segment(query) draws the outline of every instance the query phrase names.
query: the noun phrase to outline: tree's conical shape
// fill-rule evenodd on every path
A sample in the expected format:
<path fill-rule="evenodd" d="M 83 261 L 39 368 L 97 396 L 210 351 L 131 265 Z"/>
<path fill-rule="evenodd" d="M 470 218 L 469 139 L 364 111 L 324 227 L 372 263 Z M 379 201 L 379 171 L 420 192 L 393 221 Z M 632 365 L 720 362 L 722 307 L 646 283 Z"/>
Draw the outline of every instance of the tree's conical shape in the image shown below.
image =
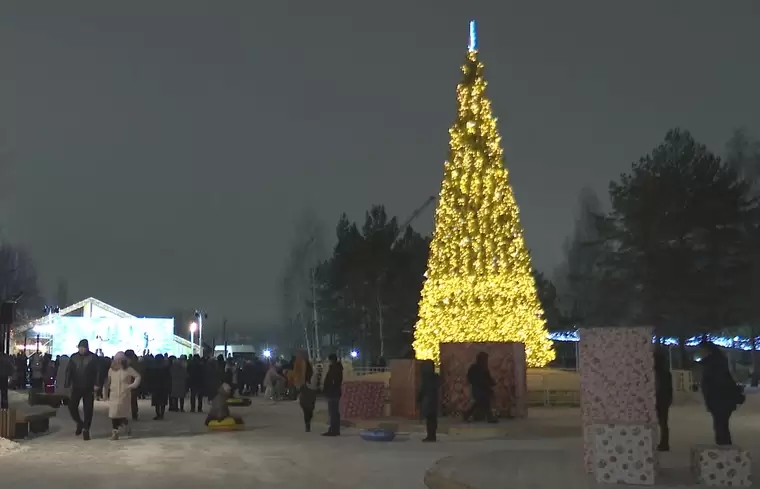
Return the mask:
<path fill-rule="evenodd" d="M 512 341 L 525 343 L 527 363 L 531 366 L 544 366 L 555 358 L 552 344 L 548 337 L 532 271 L 531 260 L 525 244 L 518 209 L 504 164 L 501 143 L 489 100 L 485 97 L 486 82 L 483 75 L 483 66 L 472 43 L 462 70 L 465 76 L 457 88 L 457 118 L 450 131 L 450 156 L 445 165 L 444 176 L 435 219 L 435 227 L 413 344 L 417 358 L 438 360 L 440 342 L 493 342 Z"/>

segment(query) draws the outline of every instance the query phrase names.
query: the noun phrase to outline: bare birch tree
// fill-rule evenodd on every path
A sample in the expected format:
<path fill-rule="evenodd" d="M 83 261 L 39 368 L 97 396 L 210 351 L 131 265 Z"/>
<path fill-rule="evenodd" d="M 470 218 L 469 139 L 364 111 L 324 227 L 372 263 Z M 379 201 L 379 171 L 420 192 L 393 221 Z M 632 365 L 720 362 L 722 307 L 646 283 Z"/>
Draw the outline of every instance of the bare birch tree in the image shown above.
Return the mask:
<path fill-rule="evenodd" d="M 314 304 L 314 275 L 316 267 L 324 256 L 324 225 L 312 211 L 305 211 L 297 221 L 287 260 L 283 272 L 281 283 L 281 312 L 283 321 L 287 329 L 287 335 L 291 346 L 297 347 L 304 346 L 311 357 L 318 357 L 319 340 L 318 336 L 318 313 Z"/>

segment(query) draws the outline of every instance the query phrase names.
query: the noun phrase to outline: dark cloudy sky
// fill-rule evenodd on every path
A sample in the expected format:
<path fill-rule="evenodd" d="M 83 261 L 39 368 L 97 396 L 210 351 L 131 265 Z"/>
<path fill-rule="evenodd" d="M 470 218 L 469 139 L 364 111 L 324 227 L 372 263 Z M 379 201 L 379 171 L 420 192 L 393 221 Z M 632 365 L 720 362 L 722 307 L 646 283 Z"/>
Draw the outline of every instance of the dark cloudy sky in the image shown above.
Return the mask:
<path fill-rule="evenodd" d="M 207 307 L 215 317 L 225 314 L 236 322 L 264 323 L 278 319 L 278 280 L 297 217 L 311 207 L 326 221 L 330 234 L 342 210 L 357 218 L 373 203 L 384 203 L 391 213 L 406 216 L 439 188 L 470 17 L 479 20 L 480 46 L 518 203 L 536 265 L 548 271 L 561 259 L 561 243 L 571 229 L 578 192 L 586 184 L 603 192 L 608 181 L 659 142 L 668 128 L 679 124 L 719 151 L 733 127 L 743 125 L 760 136 L 760 28 L 760 3 L 755 0 L 610 2 L 606 1 L 357 1 L 149 0 L 124 2 L 39 0 L 5 0 L 0 7 L 0 211 L 4 235 L 28 246 L 37 263 L 44 288 L 53 294 L 58 276 L 68 279 L 72 299 L 92 295 L 141 314 L 164 313 L 174 307 Z M 431 210 L 414 225 L 427 233 L 432 228 Z"/>

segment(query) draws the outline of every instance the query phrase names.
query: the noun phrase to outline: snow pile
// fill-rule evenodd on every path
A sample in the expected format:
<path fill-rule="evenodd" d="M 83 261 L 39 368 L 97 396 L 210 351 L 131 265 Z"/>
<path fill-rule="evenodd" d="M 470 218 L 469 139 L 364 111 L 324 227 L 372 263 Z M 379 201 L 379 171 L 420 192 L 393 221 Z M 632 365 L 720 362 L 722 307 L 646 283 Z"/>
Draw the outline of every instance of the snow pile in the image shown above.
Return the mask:
<path fill-rule="evenodd" d="M 0 437 L 0 457 L 14 453 L 26 450 L 27 447 L 20 445 L 20 444 L 8 439 Z"/>

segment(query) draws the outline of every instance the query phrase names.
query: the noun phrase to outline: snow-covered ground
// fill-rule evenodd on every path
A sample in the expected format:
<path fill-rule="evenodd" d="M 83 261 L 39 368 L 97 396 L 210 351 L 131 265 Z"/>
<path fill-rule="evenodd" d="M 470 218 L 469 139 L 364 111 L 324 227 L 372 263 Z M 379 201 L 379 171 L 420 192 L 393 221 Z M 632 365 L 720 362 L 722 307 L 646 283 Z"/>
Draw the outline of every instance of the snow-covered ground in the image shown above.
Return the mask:
<path fill-rule="evenodd" d="M 233 413 L 244 416 L 247 429 L 241 432 L 209 433 L 203 425 L 204 414 L 168 413 L 165 421 L 152 421 L 152 410 L 147 402 L 141 403 L 141 420 L 134 424 L 134 438 L 109 442 L 110 426 L 105 403 L 97 403 L 91 442 L 74 436 L 74 425 L 64 407 L 52 421 L 50 434 L 12 445 L 0 441 L 0 479 L 3 487 L 33 482 L 35 487 L 51 486 L 57 489 L 79 489 L 83 487 L 105 487 L 114 489 L 168 487 L 187 489 L 217 487 L 228 489 L 244 488 L 315 489 L 422 489 L 424 472 L 441 458 L 490 452 L 562 450 L 572 459 L 581 460 L 579 410 L 566 408 L 531 409 L 528 420 L 504 422 L 509 428 L 507 438 L 485 440 L 443 435 L 438 444 L 422 444 L 421 435 L 401 436 L 391 443 L 372 443 L 361 440 L 354 430 L 345 430 L 341 438 L 327 438 L 319 436 L 326 426 L 315 425 L 312 433 L 304 433 L 300 410 L 296 402 L 271 403 L 258 398 L 250 408 L 233 408 Z M 665 466 L 688 466 L 690 447 L 696 443 L 710 443 L 712 437 L 710 419 L 700 402 L 695 402 L 671 410 L 673 452 L 662 457 Z M 760 431 L 760 395 L 751 395 L 731 422 L 737 443 L 757 453 Z M 500 479 L 508 465 L 520 457 L 506 457 L 493 468 Z M 534 469 L 520 465 L 516 472 Z M 8 453 L 3 446 L 13 447 Z"/>
<path fill-rule="evenodd" d="M 197 487 L 308 489 L 332 488 L 337 489 L 414 489 L 423 488 L 423 474 L 437 459 L 466 450 L 494 450 L 500 447 L 499 440 L 483 441 L 450 437 L 435 445 L 422 444 L 419 436 L 404 437 L 392 443 L 374 443 L 363 441 L 351 430 L 346 430 L 341 438 L 327 438 L 319 436 L 326 426 L 315 425 L 312 433 L 304 433 L 300 409 L 295 402 L 272 403 L 257 399 L 250 408 L 233 408 L 233 413 L 244 415 L 247 430 L 239 432 L 209 433 L 203 425 L 204 415 L 195 413 L 167 413 L 165 421 L 153 421 L 149 402 L 141 402 L 141 420 L 134 424 L 132 439 L 109 441 L 110 427 L 105 403 L 97 403 L 91 441 L 85 442 L 74 434 L 74 426 L 64 406 L 51 421 L 51 433 L 20 443 L 24 451 L 10 453 L 0 458 L 0 477 L 3 487 L 34 482 L 36 487 L 50 486 L 59 489 L 90 487 L 126 488 L 179 487 L 190 489 Z"/>

